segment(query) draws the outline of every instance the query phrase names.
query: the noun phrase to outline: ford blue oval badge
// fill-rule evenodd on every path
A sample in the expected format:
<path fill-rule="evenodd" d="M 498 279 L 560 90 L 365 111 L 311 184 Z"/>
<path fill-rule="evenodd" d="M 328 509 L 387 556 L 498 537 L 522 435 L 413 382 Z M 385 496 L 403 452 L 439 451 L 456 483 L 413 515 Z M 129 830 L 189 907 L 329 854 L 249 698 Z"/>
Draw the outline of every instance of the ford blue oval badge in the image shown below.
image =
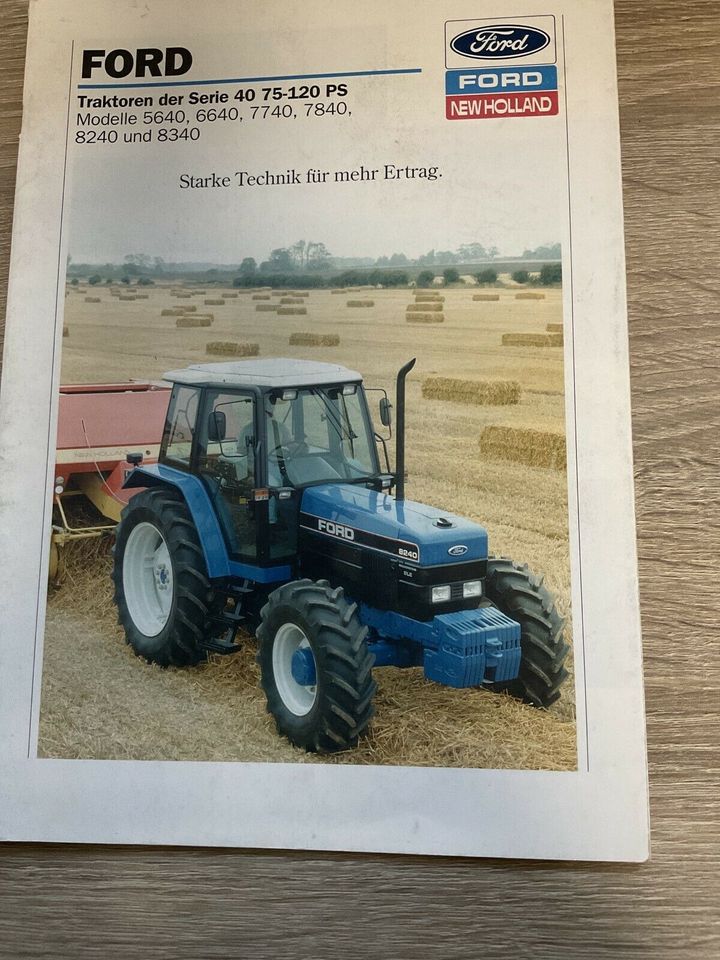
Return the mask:
<path fill-rule="evenodd" d="M 448 554 L 452 556 L 461 556 L 468 552 L 468 547 L 465 545 L 455 545 L 448 549 Z"/>
<path fill-rule="evenodd" d="M 550 36 L 539 28 L 517 25 L 495 25 L 487 27 L 477 28 L 463 32 L 454 38 L 450 44 L 452 51 L 466 57 L 490 60 L 519 58 L 539 52 L 550 44 Z"/>

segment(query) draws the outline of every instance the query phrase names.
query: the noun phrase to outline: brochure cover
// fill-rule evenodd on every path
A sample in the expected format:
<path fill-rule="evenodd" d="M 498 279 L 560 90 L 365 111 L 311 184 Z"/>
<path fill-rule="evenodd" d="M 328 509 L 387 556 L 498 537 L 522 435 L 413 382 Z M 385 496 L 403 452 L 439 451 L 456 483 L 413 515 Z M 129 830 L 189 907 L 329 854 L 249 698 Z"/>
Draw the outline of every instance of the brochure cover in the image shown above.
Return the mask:
<path fill-rule="evenodd" d="M 0 631 L 0 838 L 15 840 L 224 845 L 513 857 L 638 861 L 648 856 L 647 786 L 633 501 L 619 140 L 611 0 L 551 0 L 546 8 L 501 3 L 267 4 L 36 0 L 31 7 L 0 414 Z"/>

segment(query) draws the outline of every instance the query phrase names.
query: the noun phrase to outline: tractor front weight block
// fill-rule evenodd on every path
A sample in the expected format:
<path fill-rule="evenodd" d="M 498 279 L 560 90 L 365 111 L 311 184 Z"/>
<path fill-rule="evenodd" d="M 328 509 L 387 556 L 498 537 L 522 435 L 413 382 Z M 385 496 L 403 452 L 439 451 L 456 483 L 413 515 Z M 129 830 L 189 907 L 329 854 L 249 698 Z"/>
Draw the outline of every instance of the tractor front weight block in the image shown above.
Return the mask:
<path fill-rule="evenodd" d="M 521 625 L 490 605 L 467 611 L 439 614 L 429 621 L 417 621 L 400 614 L 379 610 L 361 603 L 360 620 L 372 630 L 367 648 L 376 655 L 376 665 L 412 666 L 422 664 L 427 680 L 458 688 L 479 686 L 485 683 L 505 682 L 518 677 L 521 657 Z M 415 645 L 416 657 L 411 651 Z"/>

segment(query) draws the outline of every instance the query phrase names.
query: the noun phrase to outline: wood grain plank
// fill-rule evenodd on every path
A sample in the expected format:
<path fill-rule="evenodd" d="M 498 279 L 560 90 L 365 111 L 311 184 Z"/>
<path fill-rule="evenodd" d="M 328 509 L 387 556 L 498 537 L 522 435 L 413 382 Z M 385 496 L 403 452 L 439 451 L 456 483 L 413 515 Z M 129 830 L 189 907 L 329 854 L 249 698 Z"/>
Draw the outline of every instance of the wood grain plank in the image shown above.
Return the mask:
<path fill-rule="evenodd" d="M 0 958 L 133 957 L 173 958 L 386 956 L 391 957 L 493 958 L 636 957 L 703 960 L 720 955 L 718 846 L 720 664 L 717 641 L 719 620 L 715 570 L 720 555 L 718 349 L 720 311 L 717 260 L 720 220 L 717 146 L 720 136 L 720 12 L 715 1 L 618 0 L 616 7 L 623 149 L 638 519 L 653 830 L 653 861 L 641 867 L 518 863 L 225 851 L 7 845 L 0 848 Z M 5 0 L 0 49 L 0 308 L 4 305 L 15 156 L 19 126 L 26 3 Z"/>

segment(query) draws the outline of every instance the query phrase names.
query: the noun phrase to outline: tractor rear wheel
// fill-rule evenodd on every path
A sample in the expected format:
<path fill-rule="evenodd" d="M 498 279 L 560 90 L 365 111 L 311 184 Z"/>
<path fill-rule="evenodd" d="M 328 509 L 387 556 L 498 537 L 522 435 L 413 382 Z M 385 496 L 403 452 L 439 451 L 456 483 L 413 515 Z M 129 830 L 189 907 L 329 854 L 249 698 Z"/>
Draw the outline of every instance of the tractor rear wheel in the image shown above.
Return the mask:
<path fill-rule="evenodd" d="M 569 648 L 563 638 L 564 621 L 557 612 L 554 600 L 540 578 L 532 574 L 527 565 L 519 565 L 506 558 L 489 558 L 486 585 L 486 595 L 502 612 L 521 624 L 521 659 L 519 675 L 516 680 L 489 685 L 496 691 L 506 691 L 518 698 L 539 708 L 547 708 L 560 697 L 560 687 L 568 675 L 564 665 Z"/>
<path fill-rule="evenodd" d="M 267 708 L 275 720 L 278 731 L 295 745 L 311 752 L 330 753 L 354 748 L 367 728 L 374 711 L 372 702 L 376 687 L 372 674 L 374 659 L 367 646 L 367 628 L 360 623 L 356 605 L 345 598 L 342 588 L 331 588 L 328 582 L 303 579 L 283 585 L 271 593 L 261 613 L 262 621 L 257 632 L 262 685 L 267 699 Z"/>
<path fill-rule="evenodd" d="M 211 588 L 199 539 L 193 520 L 183 498 L 172 489 L 158 488 L 141 491 L 134 496 L 123 510 L 115 544 L 113 577 L 119 622 L 124 628 L 127 641 L 137 654 L 149 661 L 165 666 L 183 666 L 195 664 L 207 658 L 201 642 L 211 634 L 211 622 L 223 606 L 223 600 Z"/>

